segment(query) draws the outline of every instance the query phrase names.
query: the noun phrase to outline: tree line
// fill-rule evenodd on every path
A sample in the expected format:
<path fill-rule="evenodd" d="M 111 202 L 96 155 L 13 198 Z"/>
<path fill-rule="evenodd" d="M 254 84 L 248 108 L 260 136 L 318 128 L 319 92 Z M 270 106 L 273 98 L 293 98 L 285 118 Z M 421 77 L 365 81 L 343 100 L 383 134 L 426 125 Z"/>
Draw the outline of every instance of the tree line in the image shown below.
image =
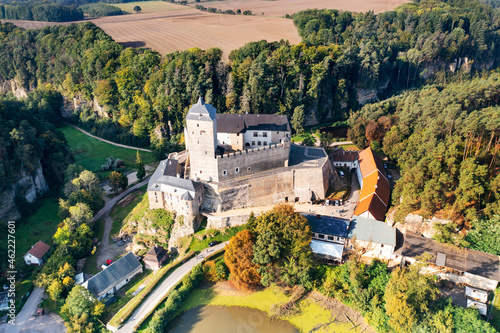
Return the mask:
<path fill-rule="evenodd" d="M 36 2 L 28 2 L 30 3 L 16 4 L 0 4 L 0 19 L 13 20 L 47 21 L 50 22 L 65 22 L 83 20 L 84 14 L 82 10 L 72 5 L 68 6 L 59 4 Z"/>
<path fill-rule="evenodd" d="M 120 15 L 122 14 L 122 10 L 118 7 L 114 6 L 104 3 L 89 3 L 91 4 L 86 4 L 79 7 L 83 12 L 84 14 L 89 16 L 92 17 L 98 17 L 111 16 Z"/>
<path fill-rule="evenodd" d="M 287 42 L 253 42 L 229 53 L 229 63 L 223 62 L 221 49 L 200 50 L 196 48 L 161 56 L 157 52 L 140 49 L 125 49 L 91 23 L 65 27 L 51 27 L 28 31 L 2 25 L 1 62 L 0 74 L 3 79 L 16 78 L 23 87 L 30 88 L 41 82 L 49 82 L 67 97 L 88 101 L 75 115 L 75 120 L 90 131 L 119 142 L 165 150 L 182 141 L 174 134 L 182 132 L 185 113 L 200 95 L 222 112 L 277 113 L 292 117 L 295 112 L 304 113 L 303 124 L 347 119 L 350 110 L 359 109 L 358 100 L 364 89 L 376 89 L 387 86 L 380 97 L 432 80 L 443 82 L 455 74 L 449 71 L 450 62 L 475 71 L 496 63 L 498 55 L 498 13 L 489 6 L 475 1 L 461 0 L 411 3 L 392 11 L 379 14 L 311 10 L 295 14 L 294 21 L 305 41 L 294 46 Z M 95 99 L 103 109 L 99 114 L 93 111 L 91 105 Z M 328 30 L 332 38 L 321 38 Z M 164 133 L 166 140 L 157 134 Z"/>

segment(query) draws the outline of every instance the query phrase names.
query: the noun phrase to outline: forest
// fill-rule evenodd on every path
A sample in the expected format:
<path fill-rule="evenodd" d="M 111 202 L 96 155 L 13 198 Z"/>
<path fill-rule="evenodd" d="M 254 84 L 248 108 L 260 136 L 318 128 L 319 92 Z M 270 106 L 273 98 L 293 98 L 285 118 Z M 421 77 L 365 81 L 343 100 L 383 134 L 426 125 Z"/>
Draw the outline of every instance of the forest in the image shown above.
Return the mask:
<path fill-rule="evenodd" d="M 184 114 L 200 95 L 222 112 L 278 113 L 292 116 L 296 109 L 304 109 L 305 124 L 346 119 L 350 110 L 357 110 L 365 95 L 373 90 L 380 99 L 407 88 L 417 87 L 429 81 L 445 82 L 449 76 L 466 76 L 496 64 L 499 54 L 498 11 L 478 1 L 457 1 L 426 1 L 411 3 L 392 11 L 379 14 L 308 10 L 295 15 L 294 21 L 304 39 L 303 43 L 291 45 L 287 42 L 253 42 L 231 52 L 228 63 L 223 63 L 220 49 L 201 50 L 196 48 L 163 56 L 149 50 L 124 48 L 91 23 L 65 27 L 57 26 L 28 31 L 5 24 L 1 26 L 2 35 L 0 76 L 5 80 L 15 79 L 23 89 L 34 88 L 39 82 L 50 83 L 67 97 L 87 102 L 74 117 L 82 126 L 102 136 L 126 143 L 163 149 L 179 140 L 165 144 L 159 143 L 155 132 L 166 131 L 168 140 L 173 139 L 168 135 L 182 132 Z M 92 108 L 94 100 L 105 110 L 99 116 Z"/>
<path fill-rule="evenodd" d="M 50 22 L 65 22 L 82 20 L 84 16 L 82 10 L 72 5 L 71 6 L 52 3 L 39 2 L 36 1 L 32 2 L 28 2 L 21 4 L 0 4 L 0 19 L 13 20 L 49 21 Z"/>
<path fill-rule="evenodd" d="M 360 146 L 370 145 L 373 149 L 381 149 L 389 158 L 398 162 L 402 175 L 401 179 L 397 181 L 393 193 L 393 204 L 397 206 L 395 220 L 402 220 L 408 213 L 417 211 L 424 216 L 438 215 L 446 219 L 451 219 L 457 222 L 459 226 L 471 226 L 470 222 L 476 220 L 480 217 L 491 218 L 500 211 L 500 138 L 499 134 L 500 118 L 500 76 L 497 72 L 470 80 L 452 82 L 446 85 L 435 85 L 427 86 L 419 90 L 409 91 L 399 96 L 377 103 L 366 105 L 358 112 L 354 113 L 349 120 L 351 126 L 349 137 Z"/>

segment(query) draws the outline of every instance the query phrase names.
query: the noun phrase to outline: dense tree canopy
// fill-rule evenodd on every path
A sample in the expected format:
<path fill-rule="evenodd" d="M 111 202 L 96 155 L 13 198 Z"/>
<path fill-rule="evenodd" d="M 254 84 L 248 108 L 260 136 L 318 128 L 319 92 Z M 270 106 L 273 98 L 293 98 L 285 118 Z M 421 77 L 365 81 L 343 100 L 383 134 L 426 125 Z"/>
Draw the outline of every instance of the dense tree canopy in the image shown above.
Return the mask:
<path fill-rule="evenodd" d="M 498 209 L 500 194 L 499 178 L 500 144 L 499 130 L 500 122 L 500 76 L 497 72 L 478 78 L 453 82 L 447 85 L 427 86 L 419 90 L 407 92 L 399 96 L 378 103 L 366 105 L 350 119 L 351 128 L 348 136 L 359 145 L 364 146 L 376 140 L 381 144 L 384 152 L 390 158 L 397 161 L 401 169 L 402 177 L 396 184 L 393 194 L 393 203 L 398 206 L 396 219 L 402 219 L 408 212 L 418 211 L 425 216 L 441 211 L 445 217 L 460 221 L 477 219 L 481 215 L 492 216 Z M 373 123 L 377 123 L 376 130 L 371 129 Z"/>

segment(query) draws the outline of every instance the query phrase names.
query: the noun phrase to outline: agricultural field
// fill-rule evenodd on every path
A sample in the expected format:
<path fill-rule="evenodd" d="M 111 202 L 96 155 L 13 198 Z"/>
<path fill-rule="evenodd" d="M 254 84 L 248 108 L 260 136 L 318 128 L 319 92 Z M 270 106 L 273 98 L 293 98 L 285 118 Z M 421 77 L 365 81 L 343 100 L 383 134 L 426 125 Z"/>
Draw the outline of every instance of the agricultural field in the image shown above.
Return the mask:
<path fill-rule="evenodd" d="M 250 41 L 266 40 L 271 41 L 288 40 L 292 43 L 297 43 L 301 40 L 291 19 L 252 16 L 213 14 L 202 12 L 190 7 L 175 5 L 170 6 L 180 6 L 183 10 L 117 16 L 101 18 L 92 21 L 116 40 L 126 46 L 151 48 L 163 54 L 194 48 L 207 49 L 211 47 L 219 47 L 224 51 L 223 56 L 227 61 L 230 50 L 239 48 Z"/>
<path fill-rule="evenodd" d="M 376 13 L 392 10 L 402 4 L 409 2 L 408 0 L 354 0 L 350 1 L 344 0 L 258 0 L 248 0 L 243 2 L 240 0 L 222 0 L 224 1 L 202 2 L 200 4 L 206 7 L 212 7 L 224 10 L 234 10 L 241 9 L 242 11 L 251 10 L 253 14 L 258 15 L 281 17 L 287 14 L 293 14 L 302 10 L 315 8 L 320 9 L 334 9 L 359 12 L 364 12 L 372 10 Z"/>
<path fill-rule="evenodd" d="M 200 11 L 194 9 L 194 1 L 188 6 L 183 6 L 161 1 L 148 1 L 119 4 L 114 4 L 129 14 L 92 19 L 91 21 L 101 28 L 115 40 L 127 47 L 141 47 L 153 49 L 163 54 L 194 48 L 207 49 L 211 47 L 220 47 L 223 51 L 223 57 L 227 62 L 230 51 L 241 47 L 249 42 L 263 40 L 272 41 L 287 40 L 294 44 L 299 43 L 301 39 L 291 19 L 281 18 L 285 14 L 290 14 L 310 8 L 331 8 L 344 10 L 361 11 L 371 10 L 378 12 L 390 10 L 408 1 L 404 0 L 355 0 L 351 1 L 305 0 L 277 0 L 273 1 L 257 0 L 251 0 L 243 2 L 239 0 L 226 0 L 222 1 L 199 2 L 206 7 L 216 7 L 224 10 L 231 9 L 251 10 L 256 16 L 214 14 Z M 62 23 L 29 21 L 12 21 L 20 27 L 34 29 Z M 135 5 L 141 6 L 142 12 L 137 14 L 132 12 Z M 70 21 L 62 24 L 71 24 Z"/>
<path fill-rule="evenodd" d="M 120 8 L 124 14 L 135 14 L 133 8 L 136 6 L 140 6 L 142 14 L 149 13 L 161 12 L 170 11 L 174 11 L 186 9 L 187 7 L 174 4 L 170 2 L 162 1 L 136 1 L 138 2 L 133 2 L 112 4 L 112 5 Z"/>

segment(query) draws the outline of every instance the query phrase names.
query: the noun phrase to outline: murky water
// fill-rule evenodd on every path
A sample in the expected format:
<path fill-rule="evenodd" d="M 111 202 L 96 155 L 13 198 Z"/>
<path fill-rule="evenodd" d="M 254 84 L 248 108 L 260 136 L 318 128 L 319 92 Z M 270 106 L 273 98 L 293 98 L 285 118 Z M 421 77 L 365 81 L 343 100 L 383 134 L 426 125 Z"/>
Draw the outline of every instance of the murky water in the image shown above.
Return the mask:
<path fill-rule="evenodd" d="M 255 309 L 239 307 L 211 306 L 204 306 L 189 310 L 178 317 L 168 326 L 166 332 L 173 333 L 298 333 L 299 331 L 292 325 L 285 321 L 271 320 L 266 313 Z"/>

